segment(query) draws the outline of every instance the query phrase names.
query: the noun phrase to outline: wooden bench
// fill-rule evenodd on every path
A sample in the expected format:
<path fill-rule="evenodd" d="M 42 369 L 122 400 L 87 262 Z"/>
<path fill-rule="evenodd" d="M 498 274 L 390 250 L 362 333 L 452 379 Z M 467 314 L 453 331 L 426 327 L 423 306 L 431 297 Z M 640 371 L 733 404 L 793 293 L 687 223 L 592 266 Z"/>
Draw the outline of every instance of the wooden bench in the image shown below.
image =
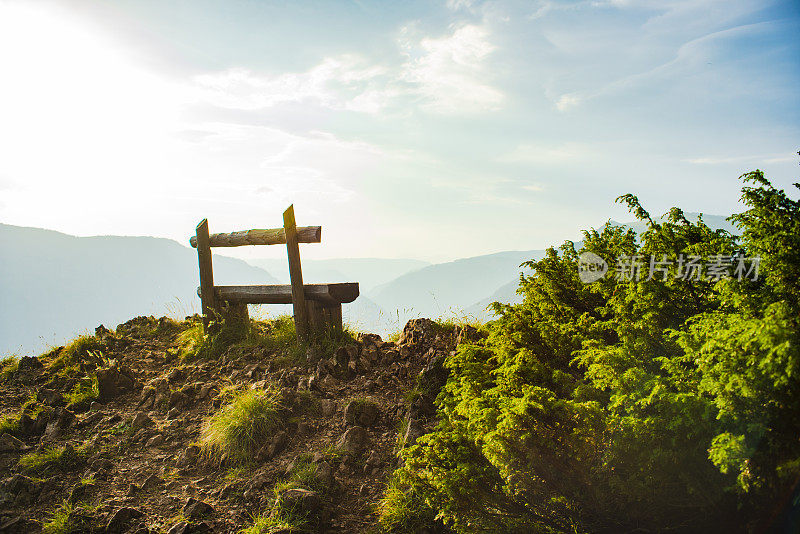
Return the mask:
<path fill-rule="evenodd" d="M 225 317 L 229 320 L 249 320 L 246 304 L 292 304 L 297 335 L 301 338 L 308 338 L 309 333 L 330 328 L 342 328 L 342 304 L 354 301 L 359 295 L 359 283 L 303 284 L 298 243 L 321 243 L 321 226 L 296 227 L 293 205 L 283 213 L 284 227 L 276 229 L 256 229 L 244 231 L 209 235 L 207 218 L 200 222 L 196 229 L 196 235 L 190 238 L 191 246 L 197 248 L 200 280 L 198 294 L 201 298 L 204 329 L 208 330 L 209 325 L 213 317 Z M 211 251 L 211 247 L 229 247 L 249 245 L 270 245 L 286 243 L 291 285 L 214 286 Z"/>

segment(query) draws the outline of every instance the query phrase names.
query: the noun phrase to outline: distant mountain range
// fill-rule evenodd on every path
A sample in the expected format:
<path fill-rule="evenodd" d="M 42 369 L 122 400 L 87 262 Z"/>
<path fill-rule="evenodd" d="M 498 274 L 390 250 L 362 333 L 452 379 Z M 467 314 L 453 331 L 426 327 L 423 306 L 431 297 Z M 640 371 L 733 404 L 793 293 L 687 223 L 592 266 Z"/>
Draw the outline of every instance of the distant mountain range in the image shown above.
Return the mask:
<path fill-rule="evenodd" d="M 181 318 L 199 310 L 197 256 L 194 250 L 168 239 L 145 237 L 76 237 L 53 231 L 0 224 L 0 290 L 3 296 L 3 304 L 0 308 L 0 354 L 38 352 L 79 334 L 89 332 L 102 323 L 111 328 L 137 315 L 170 315 Z M 278 283 L 268 272 L 232 258 L 216 257 L 214 263 L 215 283 Z"/>
<path fill-rule="evenodd" d="M 0 291 L 4 297 L 0 311 L 0 355 L 37 353 L 82 333 L 90 332 L 101 323 L 111 328 L 136 315 L 168 315 L 179 318 L 199 311 L 197 255 L 195 250 L 169 239 L 119 236 L 77 237 L 53 231 L 0 224 Z M 408 319 L 416 317 L 463 318 L 484 321 L 493 318 L 487 307 L 494 301 L 514 303 L 522 300 L 516 292 L 523 262 L 543 257 L 543 250 L 501 252 L 436 264 L 410 259 L 363 258 L 303 261 L 304 282 L 311 283 L 358 281 L 361 287 L 361 297 L 343 308 L 344 320 L 357 329 L 385 335 L 400 330 Z M 267 259 L 242 261 L 214 252 L 214 278 L 216 284 L 264 284 L 289 282 L 285 260 Z M 290 306 L 259 306 L 252 310 L 252 316 L 270 316 L 292 312 Z M 708 226 L 735 232 L 734 228 L 721 216 L 703 215 Z M 622 223 L 640 232 L 646 228 L 642 223 Z"/>
<path fill-rule="evenodd" d="M 364 258 L 346 258 L 342 259 L 314 260 L 301 259 L 304 282 L 309 283 L 359 282 L 362 294 L 372 291 L 376 286 L 387 283 L 406 273 L 429 266 L 431 264 L 422 260 L 399 259 Z M 265 259 L 245 260 L 251 264 L 269 272 L 283 283 L 289 283 L 288 260 L 283 259 Z"/>

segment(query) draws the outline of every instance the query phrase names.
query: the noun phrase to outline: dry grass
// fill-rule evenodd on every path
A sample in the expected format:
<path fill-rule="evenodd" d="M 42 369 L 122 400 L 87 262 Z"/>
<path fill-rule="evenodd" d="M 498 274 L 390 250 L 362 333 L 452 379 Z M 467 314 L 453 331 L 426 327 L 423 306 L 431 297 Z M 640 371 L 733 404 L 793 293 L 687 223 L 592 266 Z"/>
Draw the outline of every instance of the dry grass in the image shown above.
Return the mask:
<path fill-rule="evenodd" d="M 266 440 L 285 424 L 281 415 L 280 393 L 269 388 L 268 390 L 247 390 L 234 393 L 232 399 L 205 422 L 201 434 L 200 442 L 206 456 L 219 460 L 226 458 L 240 463 L 247 461 Z"/>

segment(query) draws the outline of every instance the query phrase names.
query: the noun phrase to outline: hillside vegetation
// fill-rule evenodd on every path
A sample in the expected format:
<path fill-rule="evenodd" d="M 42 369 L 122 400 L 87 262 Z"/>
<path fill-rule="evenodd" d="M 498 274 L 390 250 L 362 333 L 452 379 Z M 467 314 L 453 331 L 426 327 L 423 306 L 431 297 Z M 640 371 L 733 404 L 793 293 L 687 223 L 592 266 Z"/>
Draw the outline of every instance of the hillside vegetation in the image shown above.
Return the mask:
<path fill-rule="evenodd" d="M 402 454 L 407 464 L 394 475 L 405 503 L 415 503 L 407 515 L 390 517 L 396 531 L 413 532 L 417 518 L 437 516 L 458 532 L 755 532 L 780 523 L 791 533 L 800 528 L 797 486 L 800 458 L 800 204 L 772 186 L 759 171 L 743 175 L 742 199 L 748 210 L 732 218 L 742 231 L 741 238 L 686 219 L 680 209 L 671 209 L 666 222 L 656 223 L 631 194 L 620 198 L 648 228 L 638 241 L 633 231 L 609 225 L 599 231 L 586 232 L 581 251 L 569 242 L 529 265 L 536 273 L 522 279 L 523 304 L 497 307 L 501 317 L 491 325 L 485 341 L 464 345 L 444 362 L 451 375 L 438 401 L 439 425 Z M 760 256 L 760 277 L 676 279 L 677 262 L 667 272 L 630 280 L 608 276 L 588 285 L 581 282 L 578 269 L 579 252 L 590 251 L 606 259 L 638 255 L 660 259 L 697 256 L 704 262 L 719 255 Z M 793 501 L 793 515 L 782 515 Z"/>
<path fill-rule="evenodd" d="M 445 382 L 441 363 L 461 340 L 479 335 L 475 329 L 420 319 L 408 323 L 395 342 L 386 342 L 376 335 L 333 331 L 304 344 L 297 342 L 291 317 L 234 326 L 217 325 L 211 334 L 204 333 L 197 315 L 178 322 L 167 318 L 137 317 L 110 330 L 100 325 L 93 336 L 83 336 L 39 356 L 2 360 L 0 377 L 0 533 L 191 533 L 364 532 L 376 529 L 385 482 L 397 466 L 397 451 L 434 427 L 434 398 Z"/>

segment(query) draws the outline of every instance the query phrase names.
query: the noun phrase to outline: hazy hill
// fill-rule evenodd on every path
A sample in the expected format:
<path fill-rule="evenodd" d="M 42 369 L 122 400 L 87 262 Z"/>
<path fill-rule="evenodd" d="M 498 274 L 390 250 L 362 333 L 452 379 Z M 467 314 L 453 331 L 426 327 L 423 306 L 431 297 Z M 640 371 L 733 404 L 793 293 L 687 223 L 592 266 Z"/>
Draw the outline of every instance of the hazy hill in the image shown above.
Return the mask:
<path fill-rule="evenodd" d="M 76 237 L 53 231 L 0 224 L 0 248 L 2 252 L 0 263 L 0 290 L 3 296 L 3 304 L 0 308 L 0 354 L 38 352 L 104 323 L 111 328 L 132 316 L 154 314 L 181 317 L 199 311 L 199 301 L 195 292 L 199 284 L 196 251 L 169 239 L 146 237 Z M 269 273 L 239 260 L 216 255 L 214 261 L 215 283 L 278 283 Z"/>
<path fill-rule="evenodd" d="M 362 293 L 366 293 L 377 286 L 388 282 L 404 274 L 430 265 L 430 263 L 419 260 L 407 259 L 353 258 L 342 258 L 325 260 L 302 260 L 304 283 L 359 282 Z M 277 259 L 259 259 L 247 260 L 250 264 L 264 269 L 271 273 L 284 283 L 289 283 L 288 262 L 284 257 Z"/>
<path fill-rule="evenodd" d="M 522 262 L 542 257 L 544 252 L 540 250 L 512 251 L 461 259 L 450 262 L 432 265 L 401 276 L 396 279 L 373 290 L 368 296 L 390 314 L 399 314 L 408 317 L 422 316 L 427 317 L 463 316 L 472 305 L 488 297 L 512 279 L 516 279 L 522 270 L 519 266 Z"/>
<path fill-rule="evenodd" d="M 3 295 L 3 305 L 0 309 L 0 354 L 37 352 L 103 323 L 110 327 L 132 316 L 146 314 L 184 316 L 198 311 L 199 303 L 195 292 L 198 282 L 196 251 L 171 240 L 147 237 L 122 237 L 112 236 L 80 238 L 52 231 L 0 224 L 0 289 Z M 516 291 L 522 262 L 543 257 L 543 250 L 501 252 L 432 265 L 419 260 L 363 258 L 324 260 L 303 260 L 303 270 L 306 283 L 356 281 L 361 284 L 361 297 L 343 308 L 345 320 L 358 329 L 385 335 L 399 330 L 408 319 L 416 317 L 470 317 L 480 320 L 492 319 L 485 307 L 493 301 L 520 302 Z M 214 252 L 215 283 L 224 284 L 288 283 L 287 262 L 283 259 L 252 260 L 257 266 Z M 253 315 L 271 316 L 291 312 L 290 306 L 261 306 Z M 709 226 L 736 231 L 722 216 L 705 215 L 704 219 Z M 643 223 L 624 223 L 640 232 L 646 227 Z M 696 219 L 697 214 L 686 214 L 689 219 Z"/>

